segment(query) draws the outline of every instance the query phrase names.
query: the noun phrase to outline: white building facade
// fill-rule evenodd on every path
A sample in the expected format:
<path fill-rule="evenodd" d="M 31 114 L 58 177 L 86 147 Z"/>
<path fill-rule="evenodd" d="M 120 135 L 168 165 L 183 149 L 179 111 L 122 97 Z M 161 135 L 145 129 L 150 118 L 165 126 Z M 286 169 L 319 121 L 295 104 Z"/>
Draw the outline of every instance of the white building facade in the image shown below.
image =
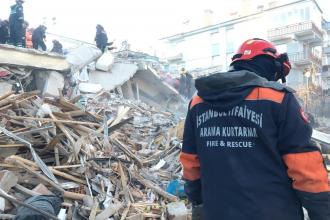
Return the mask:
<path fill-rule="evenodd" d="M 245 40 L 251 38 L 260 38 L 269 40 L 276 44 L 280 52 L 287 52 L 293 65 L 293 69 L 288 79 L 288 85 L 292 86 L 296 88 L 304 84 L 306 80 L 303 74 L 304 72 L 313 71 L 316 73 L 320 73 L 322 69 L 322 48 L 325 32 L 322 28 L 323 21 L 322 16 L 322 11 L 318 4 L 315 0 L 301 0 L 288 3 L 276 1 L 267 2 L 267 4 L 257 6 L 254 13 L 242 16 L 236 15 L 227 21 L 213 25 L 163 38 L 162 40 L 169 48 L 170 53 L 167 58 L 170 64 L 170 69 L 174 71 L 184 66 L 187 70 L 192 70 L 198 68 L 204 68 L 217 67 L 223 71 L 228 70 L 232 57 L 241 43 Z"/>

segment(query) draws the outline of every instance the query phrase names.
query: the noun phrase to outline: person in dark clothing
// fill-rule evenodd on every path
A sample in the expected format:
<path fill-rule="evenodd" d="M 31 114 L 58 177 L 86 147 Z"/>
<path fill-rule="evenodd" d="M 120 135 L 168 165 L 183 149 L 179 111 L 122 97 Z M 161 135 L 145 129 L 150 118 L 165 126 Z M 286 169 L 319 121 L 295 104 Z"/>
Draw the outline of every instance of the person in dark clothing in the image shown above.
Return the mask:
<path fill-rule="evenodd" d="M 8 20 L 3 20 L 5 21 L 0 21 L 0 44 L 4 44 L 8 43 L 10 37 L 9 32 L 9 24 Z"/>
<path fill-rule="evenodd" d="M 180 94 L 188 99 L 190 99 L 194 92 L 194 79 L 192 75 L 188 72 L 184 69 L 186 68 L 181 68 L 180 73 L 180 83 L 179 92 Z"/>
<path fill-rule="evenodd" d="M 186 95 L 186 90 L 187 90 L 186 86 L 187 78 L 186 73 L 184 69 L 185 68 L 182 68 L 180 73 L 179 86 L 179 93 L 183 96 L 185 97 Z"/>
<path fill-rule="evenodd" d="M 33 48 L 38 50 L 40 45 L 43 51 L 46 51 L 47 48 L 45 44 L 44 40 L 46 37 L 46 35 L 45 35 L 47 27 L 43 26 L 45 25 L 40 25 L 34 30 L 32 34 L 32 38 Z"/>
<path fill-rule="evenodd" d="M 182 151 L 180 157 L 183 168 L 186 194 L 193 205 L 193 220 L 201 219 L 210 220 L 300 220 L 304 219 L 302 206 L 306 209 L 311 220 L 325 220 L 330 219 L 330 190 L 327 173 L 320 150 L 311 140 L 312 130 L 308 118 L 298 103 L 291 88 L 276 82 L 280 78 L 284 83 L 286 75 L 290 72 L 291 66 L 286 54 L 279 54 L 273 44 L 264 40 L 255 38 L 244 42 L 232 60 L 230 72 L 218 72 L 208 76 L 196 79 L 195 84 L 198 94 L 191 100 L 185 123 Z"/>
<path fill-rule="evenodd" d="M 187 90 L 186 92 L 186 96 L 188 99 L 192 99 L 191 98 L 194 92 L 194 79 L 192 75 L 188 72 L 186 74 L 186 86 Z"/>
<path fill-rule="evenodd" d="M 24 17 L 23 6 L 24 1 L 22 0 L 16 0 L 16 4 L 12 6 L 11 5 L 11 10 L 9 19 L 10 37 L 10 44 L 14 45 L 15 46 L 22 46 L 23 28 Z"/>
<path fill-rule="evenodd" d="M 53 47 L 51 51 L 51 52 L 61 54 L 62 56 L 63 52 L 63 48 L 62 44 L 58 41 L 57 40 L 53 40 Z"/>
<path fill-rule="evenodd" d="M 26 48 L 27 47 L 26 42 L 26 35 L 27 29 L 29 25 L 30 24 L 26 21 L 24 21 L 23 23 L 23 27 L 22 31 L 23 29 L 22 40 L 22 47 Z"/>
<path fill-rule="evenodd" d="M 97 47 L 103 52 L 104 52 L 108 42 L 108 39 L 107 34 L 103 27 L 104 26 L 98 25 L 96 27 L 96 34 L 95 39 Z"/>

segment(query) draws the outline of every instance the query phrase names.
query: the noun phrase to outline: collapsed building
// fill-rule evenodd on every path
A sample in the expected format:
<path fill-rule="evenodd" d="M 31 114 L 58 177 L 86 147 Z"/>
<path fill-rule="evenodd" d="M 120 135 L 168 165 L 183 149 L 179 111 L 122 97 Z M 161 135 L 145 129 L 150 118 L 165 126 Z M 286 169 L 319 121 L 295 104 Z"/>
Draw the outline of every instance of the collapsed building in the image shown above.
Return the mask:
<path fill-rule="evenodd" d="M 115 54 L 102 54 L 95 46 L 83 45 L 71 50 L 64 56 L 4 45 L 0 45 L 0 219 L 22 218 L 29 216 L 48 219 L 117 219 L 186 219 L 189 214 L 187 207 L 179 198 L 183 193 L 181 177 L 181 166 L 178 160 L 182 136 L 182 125 L 179 121 L 180 111 L 185 112 L 182 100 L 177 91 L 162 81 L 157 72 L 158 65 L 154 58 L 137 52 L 126 51 Z M 39 209 L 40 205 L 50 209 L 46 213 Z M 63 200 L 59 199 L 58 194 L 63 195 Z"/>
<path fill-rule="evenodd" d="M 162 81 L 154 67 L 157 60 L 148 59 L 146 54 L 138 53 L 129 51 L 119 52 L 113 55 L 109 53 L 103 55 L 105 59 L 101 57 L 101 51 L 94 47 L 89 45 L 84 45 L 71 50 L 65 57 L 54 54 L 48 54 L 34 50 L 24 49 L 1 45 L 0 48 L 0 63 L 2 70 L 2 94 L 9 91 L 11 82 L 5 82 L 4 79 L 22 81 L 27 89 L 38 89 L 43 94 L 59 96 L 58 89 L 65 89 L 75 92 L 69 95 L 74 96 L 83 93 L 88 94 L 98 92 L 103 89 L 109 91 L 115 91 L 121 94 L 124 98 L 140 100 L 152 105 L 165 108 L 174 108 L 179 106 L 183 102 L 177 91 L 167 84 Z M 34 82 L 37 85 L 30 85 Z M 66 81 L 68 85 L 64 85 Z"/>

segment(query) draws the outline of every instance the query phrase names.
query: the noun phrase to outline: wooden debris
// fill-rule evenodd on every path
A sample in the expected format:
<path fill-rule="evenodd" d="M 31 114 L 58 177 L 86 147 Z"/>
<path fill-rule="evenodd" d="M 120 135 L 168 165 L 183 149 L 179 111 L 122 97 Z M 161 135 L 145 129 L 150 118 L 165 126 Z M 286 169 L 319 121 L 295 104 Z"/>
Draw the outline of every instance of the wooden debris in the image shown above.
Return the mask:
<path fill-rule="evenodd" d="M 116 95 L 104 91 L 89 99 L 84 109 L 75 104 L 79 99 L 66 100 L 63 96 L 53 99 L 49 98 L 41 99 L 36 92 L 32 92 L 17 94 L 9 93 L 0 97 L 0 121 L 1 125 L 16 135 L 32 144 L 32 147 L 56 178 L 51 180 L 42 172 L 24 143 L 15 140 L 0 132 L 0 169 L 9 171 L 0 171 L 0 187 L 13 197 L 19 195 L 25 198 L 57 192 L 61 193 L 65 201 L 68 216 L 73 216 L 73 209 L 80 210 L 85 219 L 107 219 L 113 216 L 116 219 L 159 219 L 166 214 L 164 204 L 178 200 L 177 197 L 166 192 L 166 186 L 173 177 L 180 178 L 181 167 L 178 161 L 180 142 L 176 136 L 176 118 L 170 113 L 157 111 L 151 107 L 139 102 L 124 100 Z M 11 183 L 7 178 L 1 176 L 2 172 L 9 172 Z M 90 204 L 86 206 L 85 202 L 90 200 Z M 162 166 L 156 166 L 161 160 Z"/>

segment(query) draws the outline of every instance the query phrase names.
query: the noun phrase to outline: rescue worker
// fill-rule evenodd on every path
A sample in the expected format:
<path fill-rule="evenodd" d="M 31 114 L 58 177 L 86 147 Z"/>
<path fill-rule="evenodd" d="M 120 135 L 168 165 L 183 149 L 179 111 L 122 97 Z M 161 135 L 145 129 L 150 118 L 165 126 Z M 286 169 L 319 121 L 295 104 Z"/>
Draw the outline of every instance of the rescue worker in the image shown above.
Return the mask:
<path fill-rule="evenodd" d="M 53 40 L 53 47 L 51 51 L 51 52 L 61 54 L 62 56 L 63 52 L 63 47 L 61 43 L 57 40 Z"/>
<path fill-rule="evenodd" d="M 186 95 L 187 99 L 191 99 L 192 96 L 195 91 L 194 86 L 194 79 L 191 73 L 190 72 L 186 72 L 186 86 L 187 90 L 186 91 Z"/>
<path fill-rule="evenodd" d="M 32 38 L 33 48 L 38 50 L 40 46 L 43 51 L 46 51 L 47 48 L 44 41 L 46 37 L 46 31 L 47 27 L 43 25 L 39 25 L 33 32 L 32 34 Z"/>
<path fill-rule="evenodd" d="M 23 29 L 22 40 L 22 47 L 26 48 L 27 47 L 26 42 L 26 35 L 27 29 L 29 25 L 30 24 L 26 21 L 24 21 L 23 23 L 23 27 L 22 31 Z"/>
<path fill-rule="evenodd" d="M 185 68 L 181 68 L 180 72 L 179 87 L 179 93 L 183 96 L 185 97 L 187 92 L 186 92 L 187 90 L 186 85 L 187 85 L 186 81 L 187 83 L 187 78 Z"/>
<path fill-rule="evenodd" d="M 192 75 L 187 71 L 186 70 L 185 68 L 181 68 L 180 73 L 180 86 L 179 93 L 188 99 L 190 99 L 194 92 L 194 79 Z"/>
<path fill-rule="evenodd" d="M 28 30 L 27 28 L 26 35 L 26 48 L 33 48 L 32 38 L 32 34 L 34 30 L 33 28 L 29 28 Z"/>
<path fill-rule="evenodd" d="M 24 1 L 22 0 L 16 0 L 16 4 L 12 6 L 11 5 L 11 10 L 9 19 L 10 37 L 10 44 L 14 45 L 15 46 L 22 46 L 22 38 L 24 33 L 23 32 L 23 26 L 24 18 L 23 5 Z"/>
<path fill-rule="evenodd" d="M 97 47 L 103 52 L 104 52 L 108 42 L 108 39 L 107 34 L 103 26 L 102 26 L 98 24 L 96 27 L 96 34 L 95 39 Z"/>
<path fill-rule="evenodd" d="M 327 174 L 319 148 L 311 142 L 312 130 L 307 117 L 303 110 L 299 105 L 291 89 L 282 84 L 275 82 L 280 79 L 284 82 L 291 68 L 287 55 L 278 53 L 274 45 L 264 40 L 255 38 L 244 42 L 232 59 L 231 71 L 215 74 L 197 79 L 195 83 L 198 94 L 191 100 L 185 123 L 182 152 L 180 156 L 180 160 L 183 166 L 183 175 L 186 181 L 185 186 L 186 193 L 193 206 L 193 219 L 219 220 L 304 220 L 302 206 L 306 209 L 311 220 L 325 220 L 330 219 L 330 200 L 328 179 Z"/>
<path fill-rule="evenodd" d="M 0 44 L 4 44 L 8 43 L 9 37 L 10 37 L 9 34 L 9 24 L 8 20 L 3 20 L 5 21 L 0 21 Z"/>

